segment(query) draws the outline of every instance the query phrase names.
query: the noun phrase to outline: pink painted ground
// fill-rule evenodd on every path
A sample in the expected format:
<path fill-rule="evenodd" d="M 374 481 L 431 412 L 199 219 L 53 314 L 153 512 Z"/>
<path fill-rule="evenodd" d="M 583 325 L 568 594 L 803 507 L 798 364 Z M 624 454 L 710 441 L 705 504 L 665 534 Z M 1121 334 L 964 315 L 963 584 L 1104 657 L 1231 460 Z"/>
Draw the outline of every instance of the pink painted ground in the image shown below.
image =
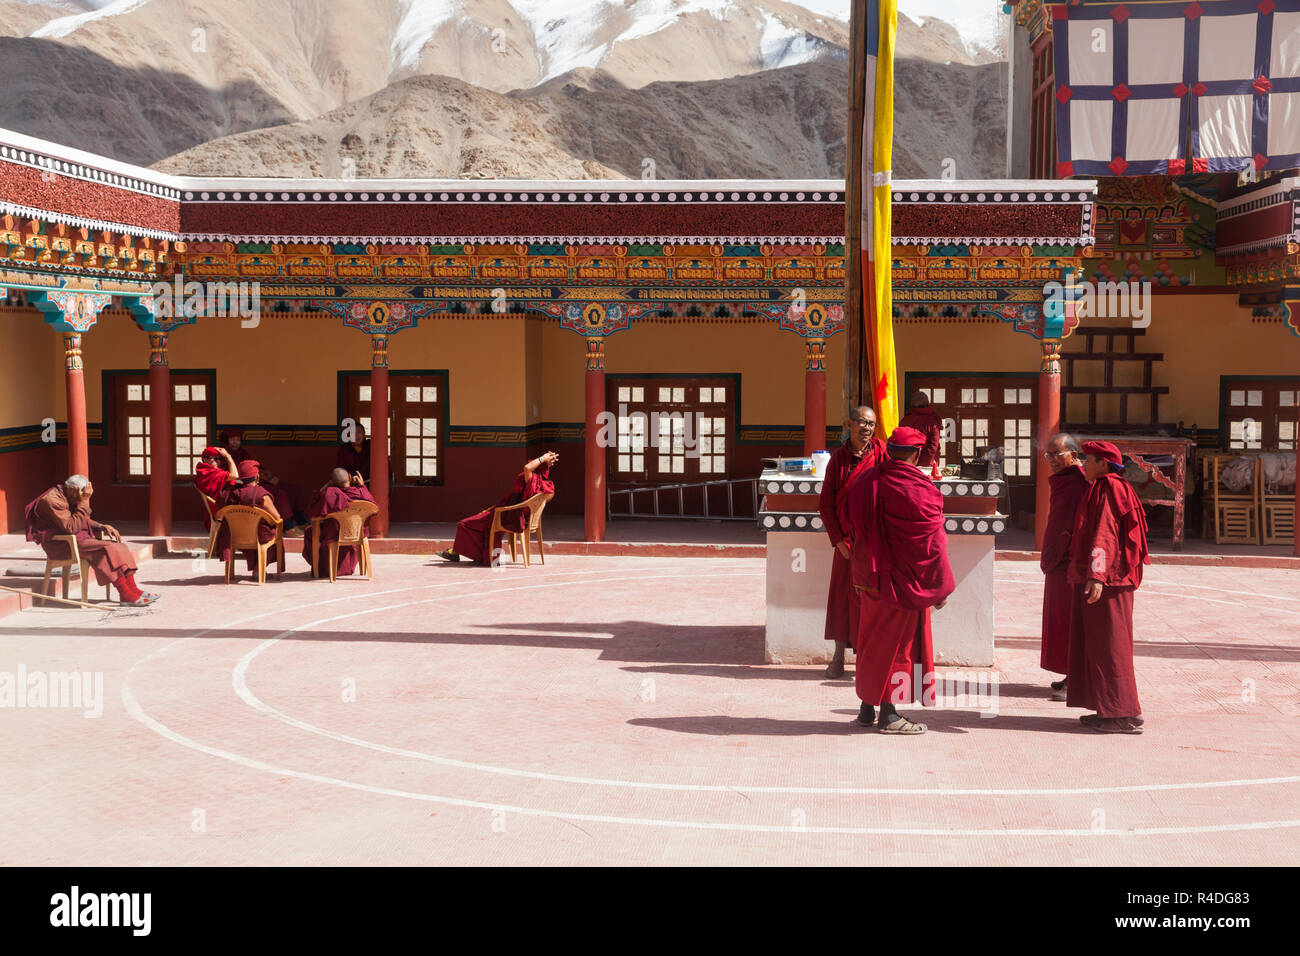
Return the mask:
<path fill-rule="evenodd" d="M 0 709 L 0 864 L 684 864 L 1293 864 L 1300 841 L 1300 572 L 1154 566 L 1138 599 L 1138 673 L 1149 729 L 1142 737 L 1101 736 L 1080 728 L 1076 712 L 1047 700 L 1037 662 L 1040 577 L 1030 562 L 998 562 L 998 715 L 951 709 L 926 712 L 930 734 L 894 739 L 852 725 L 858 705 L 850 681 L 826 681 L 818 668 L 762 665 L 763 567 L 761 560 L 550 557 L 547 565 L 491 571 L 414 556 L 380 555 L 374 581 L 311 582 L 296 558 L 284 583 L 222 585 L 216 564 L 201 572 L 182 557 L 146 562 L 139 577 L 165 600 L 144 613 L 38 609 L 0 619 L 0 672 L 102 671 L 103 715 L 89 719 L 73 709 Z"/>

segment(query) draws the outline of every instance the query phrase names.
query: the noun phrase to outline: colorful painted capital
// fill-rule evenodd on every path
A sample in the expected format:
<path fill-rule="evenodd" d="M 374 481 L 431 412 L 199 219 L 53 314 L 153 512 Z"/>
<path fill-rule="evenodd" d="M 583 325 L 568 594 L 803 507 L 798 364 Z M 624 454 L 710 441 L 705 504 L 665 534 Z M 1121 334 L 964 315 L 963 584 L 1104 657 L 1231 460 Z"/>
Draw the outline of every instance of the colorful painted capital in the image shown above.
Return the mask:
<path fill-rule="evenodd" d="M 33 295 L 33 302 L 45 315 L 46 321 L 60 331 L 87 332 L 94 326 L 101 311 L 111 303 L 113 298 L 111 294 L 63 290 L 46 291 Z"/>
<path fill-rule="evenodd" d="M 168 334 L 161 332 L 151 332 L 149 336 L 151 354 L 150 355 L 150 366 L 168 366 Z"/>
<path fill-rule="evenodd" d="M 83 370 L 83 364 L 81 346 L 81 334 L 77 332 L 64 334 L 65 370 L 70 372 Z"/>
<path fill-rule="evenodd" d="M 605 356 L 604 347 L 604 337 L 587 337 L 586 372 L 604 372 L 605 368 L 604 361 Z"/>
<path fill-rule="evenodd" d="M 826 372 L 825 360 L 826 356 L 826 343 L 824 339 L 807 338 L 805 342 L 806 352 L 806 372 Z"/>
<path fill-rule="evenodd" d="M 376 334 L 371 336 L 372 348 L 372 368 L 377 368 L 388 369 L 388 363 L 387 342 L 388 338 L 387 334 Z"/>
<path fill-rule="evenodd" d="M 548 307 L 548 313 L 559 318 L 561 327 L 588 337 L 605 337 L 615 332 L 629 328 L 633 318 L 646 314 L 647 306 L 633 305 L 606 304 L 598 302 L 590 302 L 583 306 L 573 305 L 561 306 L 555 305 Z"/>

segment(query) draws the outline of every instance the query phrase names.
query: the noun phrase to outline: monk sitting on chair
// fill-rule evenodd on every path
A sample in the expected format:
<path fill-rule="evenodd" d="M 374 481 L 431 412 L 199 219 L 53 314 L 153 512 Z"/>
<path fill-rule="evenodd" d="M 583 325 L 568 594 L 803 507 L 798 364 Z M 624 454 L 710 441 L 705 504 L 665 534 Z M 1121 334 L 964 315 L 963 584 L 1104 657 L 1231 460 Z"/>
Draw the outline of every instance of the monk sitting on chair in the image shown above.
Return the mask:
<path fill-rule="evenodd" d="M 321 488 L 308 513 L 310 517 L 318 517 L 337 512 L 345 511 L 352 502 L 360 500 L 374 503 L 374 498 L 367 489 L 361 475 L 355 472 L 351 474 L 341 467 L 336 467 L 332 472 L 330 483 Z M 336 576 L 351 575 L 357 567 L 358 563 L 357 549 L 351 546 L 340 546 Z M 338 539 L 339 530 L 337 520 L 322 521 L 320 546 Z M 310 526 L 305 530 L 302 557 L 311 565 L 313 558 L 313 532 Z M 328 569 L 322 569 L 319 574 L 328 578 Z M 363 533 L 368 534 L 368 526 Z"/>
<path fill-rule="evenodd" d="M 214 502 L 214 511 L 226 505 L 229 494 L 239 482 L 238 466 L 227 449 L 215 446 L 209 446 L 203 450 L 199 463 L 195 467 L 195 484 L 199 491 Z M 205 507 L 204 516 L 205 531 L 210 529 L 210 517 Z"/>
<path fill-rule="evenodd" d="M 877 729 L 884 734 L 924 734 L 927 725 L 909 720 L 898 712 L 895 705 L 914 702 L 933 704 L 934 667 L 930 613 L 943 607 L 956 585 L 948 560 L 942 493 L 918 465 L 927 437 L 916 429 L 900 426 L 888 437 L 887 459 L 861 476 L 851 491 L 849 511 L 852 542 L 851 577 L 861 596 L 856 652 L 855 685 L 861 704 L 858 722 L 869 727 L 876 718 L 876 706 L 880 707 Z"/>
<path fill-rule="evenodd" d="M 146 606 L 159 599 L 159 594 L 142 592 L 133 579 L 137 566 L 130 549 L 121 543 L 121 536 L 113 526 L 92 520 L 90 501 L 94 487 L 84 475 L 71 475 L 63 484 L 52 487 L 25 507 L 26 538 L 41 545 L 50 558 L 69 558 L 71 553 L 67 542 L 53 540 L 56 536 L 72 535 L 76 536 L 79 555 L 88 562 L 101 586 L 112 585 L 118 589 L 123 605 Z"/>
<path fill-rule="evenodd" d="M 487 566 L 498 564 L 500 557 L 500 543 L 503 535 L 499 532 L 492 541 L 488 540 L 495 508 L 518 504 L 538 494 L 554 493 L 554 484 L 549 478 L 550 467 L 558 460 L 558 453 L 547 452 L 524 465 L 524 469 L 516 478 L 512 490 L 493 507 L 461 520 L 458 525 L 453 547 L 439 553 L 440 557 L 452 561 L 464 559 Z M 503 515 L 502 522 L 507 531 L 523 532 L 527 527 L 529 518 L 528 509 L 518 509 Z"/>
<path fill-rule="evenodd" d="M 285 482 L 259 463 L 261 484 L 274 501 L 278 512 L 284 518 L 286 536 L 297 537 L 303 533 L 300 529 L 308 524 L 306 496 L 298 485 Z M 238 465 L 253 459 L 253 455 L 243 444 L 243 428 L 229 427 L 220 432 L 219 439 L 222 447 L 229 451 L 234 462 Z"/>
<path fill-rule="evenodd" d="M 239 481 L 231 489 L 223 506 L 238 505 L 259 508 L 267 512 L 275 520 L 281 520 L 281 515 L 277 508 L 269 489 L 260 484 L 260 463 L 250 457 L 238 465 Z M 231 549 L 229 527 L 223 522 L 217 538 L 216 553 L 224 563 L 229 560 Z M 258 524 L 258 539 L 262 544 L 274 540 L 275 530 L 273 525 L 263 521 Z M 256 572 L 258 568 L 258 552 L 252 548 L 242 551 L 249 571 Z M 267 567 L 272 565 L 280 559 L 276 549 L 270 549 L 267 555 Z"/>

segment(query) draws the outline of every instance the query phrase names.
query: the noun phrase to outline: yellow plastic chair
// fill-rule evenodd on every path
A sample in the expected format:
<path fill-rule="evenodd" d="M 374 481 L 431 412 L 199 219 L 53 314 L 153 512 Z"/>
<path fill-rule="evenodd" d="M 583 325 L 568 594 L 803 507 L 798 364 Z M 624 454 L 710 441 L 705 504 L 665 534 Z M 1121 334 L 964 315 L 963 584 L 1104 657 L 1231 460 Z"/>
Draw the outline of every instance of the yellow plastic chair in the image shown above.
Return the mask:
<path fill-rule="evenodd" d="M 358 500 L 353 502 L 345 509 L 312 519 L 312 561 L 313 577 L 319 574 L 319 555 L 321 544 L 321 528 L 324 521 L 333 519 L 338 525 L 338 535 L 335 541 L 328 542 L 329 581 L 336 583 L 339 547 L 354 546 L 358 552 L 358 570 L 368 578 L 372 578 L 371 554 L 366 533 L 369 519 L 380 512 L 378 506 L 370 501 Z"/>
<path fill-rule="evenodd" d="M 516 505 L 494 508 L 492 524 L 487 541 L 494 541 L 498 532 L 505 534 L 509 538 L 512 563 L 517 560 L 519 546 L 522 546 L 525 569 L 530 566 L 529 554 L 531 536 L 536 535 L 539 556 L 543 565 L 545 564 L 543 540 L 541 526 L 542 515 L 546 505 L 555 495 L 551 493 L 540 493 Z M 501 522 L 501 516 L 505 513 L 525 508 L 529 510 L 529 519 L 525 529 L 521 531 L 514 531 L 504 528 Z"/>
<path fill-rule="evenodd" d="M 260 508 L 243 505 L 229 505 L 220 509 L 215 517 L 226 523 L 230 536 L 230 550 L 225 569 L 226 584 L 231 583 L 236 552 L 256 549 L 258 553 L 258 585 L 264 585 L 266 580 L 267 552 L 274 545 L 277 554 L 276 579 L 281 580 L 284 562 L 283 522 L 272 517 L 270 513 Z M 271 541 L 261 542 L 258 536 L 258 526 L 263 523 L 271 525 L 276 533 Z"/>
<path fill-rule="evenodd" d="M 215 547 L 220 525 L 220 520 L 217 516 L 217 509 L 215 500 L 196 488 L 203 502 L 205 510 L 209 519 L 210 529 L 210 537 L 207 558 L 211 559 L 215 552 Z"/>

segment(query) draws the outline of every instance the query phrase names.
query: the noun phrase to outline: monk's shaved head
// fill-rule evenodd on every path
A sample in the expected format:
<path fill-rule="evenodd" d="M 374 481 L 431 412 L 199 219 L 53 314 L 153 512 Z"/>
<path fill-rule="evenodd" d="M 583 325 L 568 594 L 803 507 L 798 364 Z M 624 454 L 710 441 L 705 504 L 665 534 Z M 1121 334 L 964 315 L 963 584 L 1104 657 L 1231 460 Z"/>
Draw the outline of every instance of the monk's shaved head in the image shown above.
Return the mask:
<path fill-rule="evenodd" d="M 922 408 L 930 405 L 930 400 L 925 391 L 918 389 L 912 393 L 910 400 L 910 408 Z"/>
<path fill-rule="evenodd" d="M 337 487 L 346 487 L 350 480 L 350 476 L 346 470 L 340 467 L 335 467 L 331 473 L 331 483 Z"/>

